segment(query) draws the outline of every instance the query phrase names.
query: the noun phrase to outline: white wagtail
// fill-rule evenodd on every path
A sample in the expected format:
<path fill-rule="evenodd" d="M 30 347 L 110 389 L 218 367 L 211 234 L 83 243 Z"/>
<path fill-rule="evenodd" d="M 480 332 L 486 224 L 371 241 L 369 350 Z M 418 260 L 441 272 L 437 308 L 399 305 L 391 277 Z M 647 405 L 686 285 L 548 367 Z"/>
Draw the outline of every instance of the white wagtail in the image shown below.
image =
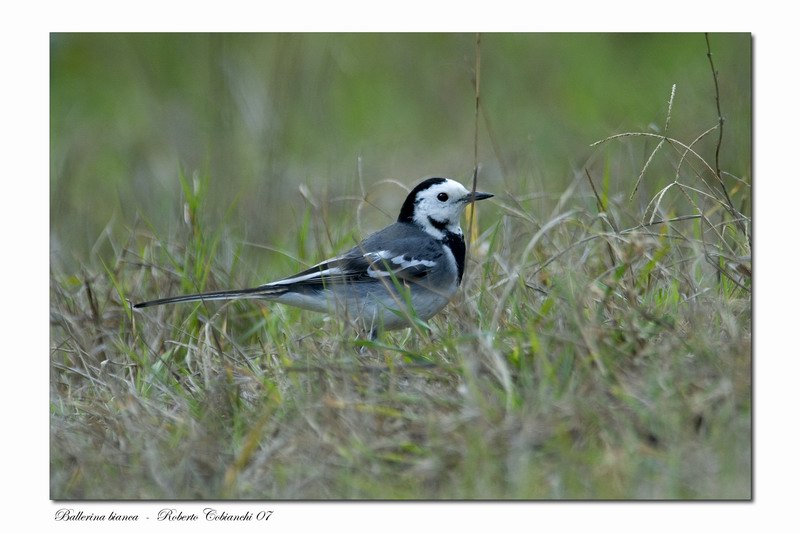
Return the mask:
<path fill-rule="evenodd" d="M 251 298 L 270 300 L 314 311 L 340 314 L 357 321 L 372 336 L 380 329 L 388 330 L 410 326 L 409 317 L 413 315 L 425 321 L 440 311 L 456 293 L 463 276 L 465 261 L 465 244 L 459 218 L 467 204 L 494 196 L 483 192 L 470 193 L 462 184 L 450 179 L 435 177 L 422 181 L 407 196 L 396 222 L 366 238 L 346 253 L 327 260 L 290 277 L 248 289 L 219 291 L 159 299 L 135 304 L 135 309 L 170 303 Z"/>

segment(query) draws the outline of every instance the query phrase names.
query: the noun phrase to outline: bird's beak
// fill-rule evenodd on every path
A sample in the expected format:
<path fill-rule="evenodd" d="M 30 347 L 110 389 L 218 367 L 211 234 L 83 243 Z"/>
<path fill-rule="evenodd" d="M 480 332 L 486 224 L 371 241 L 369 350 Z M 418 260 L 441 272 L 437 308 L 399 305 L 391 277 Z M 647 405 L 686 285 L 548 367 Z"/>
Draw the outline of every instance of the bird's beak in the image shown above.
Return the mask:
<path fill-rule="evenodd" d="M 469 194 L 465 199 L 466 203 L 470 203 L 475 202 L 481 200 L 490 198 L 494 196 L 493 194 L 481 192 L 475 192 Z"/>

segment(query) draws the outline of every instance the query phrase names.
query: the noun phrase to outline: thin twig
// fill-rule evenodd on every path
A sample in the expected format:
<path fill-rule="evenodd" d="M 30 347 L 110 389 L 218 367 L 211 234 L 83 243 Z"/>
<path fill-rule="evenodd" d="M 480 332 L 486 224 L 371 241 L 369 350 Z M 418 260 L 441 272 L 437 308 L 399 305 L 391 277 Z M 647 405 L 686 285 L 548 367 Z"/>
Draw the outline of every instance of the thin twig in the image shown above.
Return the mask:
<path fill-rule="evenodd" d="M 669 101 L 668 102 L 668 106 L 667 115 L 665 123 L 664 133 L 666 134 L 669 128 L 672 110 L 674 99 L 675 97 L 677 84 L 673 84 Z"/>
<path fill-rule="evenodd" d="M 475 51 L 475 116 L 473 142 L 473 161 L 472 194 L 474 195 L 477 190 L 478 160 L 478 139 L 480 108 L 480 70 L 481 58 L 480 54 L 481 34 L 476 32 Z M 467 207 L 469 211 L 469 217 L 466 242 L 466 257 L 469 257 L 472 238 L 472 232 L 476 210 L 474 202 Z M 462 277 L 466 278 L 466 263 Z"/>
<path fill-rule="evenodd" d="M 606 207 L 604 203 L 599 195 L 597 190 L 594 184 L 590 173 L 588 169 L 585 169 L 585 173 L 588 179 L 597 203 L 599 211 L 602 213 L 606 212 Z"/>
<path fill-rule="evenodd" d="M 629 197 L 629 201 L 632 201 L 634 196 L 638 189 L 646 171 L 656 154 L 667 140 L 666 135 L 668 131 L 670 123 L 673 104 L 676 92 L 677 85 L 673 84 L 670 95 L 664 129 L 664 137 L 659 142 L 655 148 L 651 153 L 648 159 L 645 163 L 640 173 Z"/>
<path fill-rule="evenodd" d="M 632 201 L 639 187 L 645 173 L 657 152 L 658 152 L 664 143 L 667 137 L 663 137 L 659 142 L 655 148 L 651 153 L 649 157 L 645 163 L 639 175 L 631 193 L 629 197 L 629 201 Z"/>
<path fill-rule="evenodd" d="M 619 233 L 616 225 L 609 214 L 605 205 L 598 193 L 590 173 L 588 169 L 584 169 L 596 199 L 600 215 L 605 215 L 605 218 L 611 226 L 615 233 Z M 613 248 L 610 242 L 606 241 L 608 252 L 612 266 L 616 267 L 617 263 Z"/>
<path fill-rule="evenodd" d="M 717 72 L 713 60 L 710 43 L 709 34 L 705 33 L 705 39 L 707 46 L 707 55 L 712 72 L 714 82 L 716 107 L 718 116 L 718 138 L 715 150 L 715 175 L 720 184 L 722 190 L 731 212 L 735 212 L 736 210 L 725 185 L 722 179 L 722 172 L 720 166 L 720 153 L 723 136 L 724 124 L 725 121 L 721 111 L 719 84 Z M 744 222 L 738 220 L 737 225 L 740 231 L 749 239 L 749 235 Z"/>
<path fill-rule="evenodd" d="M 715 152 L 715 166 L 717 178 L 721 181 L 721 175 L 719 159 L 721 146 L 723 135 L 724 118 L 721 112 L 718 78 L 714 64 L 711 50 L 709 37 L 708 33 L 705 33 L 705 39 L 707 46 L 707 55 L 712 72 L 715 90 L 715 97 L 719 128 L 718 129 L 718 139 Z"/>
<path fill-rule="evenodd" d="M 478 162 L 478 137 L 479 127 L 480 105 L 480 85 L 481 71 L 480 73 L 481 61 L 480 49 L 481 41 L 481 34 L 477 32 L 475 45 L 476 49 L 475 78 L 475 113 L 473 153 L 474 157 L 473 162 L 474 171 L 473 184 L 473 193 L 475 191 Z"/>

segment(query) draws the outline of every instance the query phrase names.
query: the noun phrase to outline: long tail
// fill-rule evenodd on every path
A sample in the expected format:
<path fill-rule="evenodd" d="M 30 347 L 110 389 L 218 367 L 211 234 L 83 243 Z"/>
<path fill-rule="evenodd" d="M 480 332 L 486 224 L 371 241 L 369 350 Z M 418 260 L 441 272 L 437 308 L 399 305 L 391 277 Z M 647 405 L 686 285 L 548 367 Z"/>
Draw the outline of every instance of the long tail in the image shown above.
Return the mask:
<path fill-rule="evenodd" d="M 226 300 L 248 298 L 267 298 L 271 296 L 276 296 L 287 292 L 287 287 L 261 286 L 253 288 L 237 290 L 228 290 L 164 298 L 142 302 L 133 305 L 133 309 L 137 309 L 166 304 L 199 301 Z"/>

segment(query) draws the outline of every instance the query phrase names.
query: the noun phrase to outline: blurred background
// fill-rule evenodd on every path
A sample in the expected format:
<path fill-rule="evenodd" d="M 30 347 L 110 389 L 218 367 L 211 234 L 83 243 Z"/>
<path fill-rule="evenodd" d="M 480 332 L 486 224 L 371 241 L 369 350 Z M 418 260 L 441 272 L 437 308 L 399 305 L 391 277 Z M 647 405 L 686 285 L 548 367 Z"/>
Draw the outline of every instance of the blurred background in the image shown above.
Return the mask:
<path fill-rule="evenodd" d="M 179 175 L 200 184 L 206 193 L 202 213 L 207 226 L 227 225 L 242 242 L 292 248 L 292 234 L 298 232 L 308 205 L 324 206 L 325 215 L 344 231 L 368 232 L 393 219 L 406 191 L 383 181 L 394 180 L 409 187 L 426 175 L 446 175 L 470 183 L 473 163 L 476 35 L 472 34 L 51 34 L 51 261 L 68 272 L 111 253 L 114 243 L 143 225 L 162 237 L 174 235 L 183 217 L 183 195 Z M 687 143 L 717 123 L 712 77 L 704 34 L 482 34 L 480 78 L 482 117 L 479 132 L 480 188 L 504 197 L 535 199 L 531 210 L 545 209 L 586 167 L 601 175 L 608 160 L 631 165 L 611 174 L 610 190 L 626 200 L 638 173 L 658 140 L 589 147 L 594 142 L 620 132 L 663 132 L 672 85 L 677 84 L 669 133 Z M 710 41 L 719 76 L 721 105 L 726 118 L 721 165 L 749 181 L 751 154 L 749 150 L 751 130 L 751 38 L 749 34 L 711 34 Z M 643 182 L 634 211 L 640 211 L 671 174 Z M 354 213 L 367 197 L 363 220 Z M 716 144 L 716 132 L 700 142 Z M 586 187 L 587 206 L 595 201 Z"/>

